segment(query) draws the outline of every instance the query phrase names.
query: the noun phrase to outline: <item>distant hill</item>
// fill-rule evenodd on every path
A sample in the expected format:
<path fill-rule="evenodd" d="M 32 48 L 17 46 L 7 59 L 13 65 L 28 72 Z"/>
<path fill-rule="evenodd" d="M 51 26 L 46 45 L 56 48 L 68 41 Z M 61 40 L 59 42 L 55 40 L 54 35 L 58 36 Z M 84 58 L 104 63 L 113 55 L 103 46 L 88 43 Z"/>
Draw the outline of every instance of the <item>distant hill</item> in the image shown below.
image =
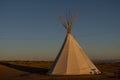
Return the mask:
<path fill-rule="evenodd" d="M 104 60 L 92 60 L 95 62 L 102 62 L 109 63 L 113 63 L 120 62 L 120 59 L 108 59 Z"/>

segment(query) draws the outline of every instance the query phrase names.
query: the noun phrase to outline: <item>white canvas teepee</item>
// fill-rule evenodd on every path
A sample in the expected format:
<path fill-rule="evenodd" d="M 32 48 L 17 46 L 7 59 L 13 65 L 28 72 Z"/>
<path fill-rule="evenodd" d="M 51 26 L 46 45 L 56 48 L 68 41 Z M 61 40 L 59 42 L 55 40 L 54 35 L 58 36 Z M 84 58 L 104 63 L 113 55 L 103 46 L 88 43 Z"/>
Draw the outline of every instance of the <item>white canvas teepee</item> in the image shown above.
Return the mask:
<path fill-rule="evenodd" d="M 87 56 L 83 50 L 79 45 L 75 39 L 72 35 L 71 30 L 73 23 L 75 19 L 75 18 L 76 17 L 72 18 L 69 13 L 66 18 L 67 18 L 65 22 L 63 19 L 64 18 L 60 18 L 62 24 L 63 24 L 67 31 L 67 34 L 62 47 L 53 64 L 51 67 L 51 68 L 48 73 L 51 75 L 77 75 L 92 74 L 99 74 L 100 72 L 91 61 Z"/>

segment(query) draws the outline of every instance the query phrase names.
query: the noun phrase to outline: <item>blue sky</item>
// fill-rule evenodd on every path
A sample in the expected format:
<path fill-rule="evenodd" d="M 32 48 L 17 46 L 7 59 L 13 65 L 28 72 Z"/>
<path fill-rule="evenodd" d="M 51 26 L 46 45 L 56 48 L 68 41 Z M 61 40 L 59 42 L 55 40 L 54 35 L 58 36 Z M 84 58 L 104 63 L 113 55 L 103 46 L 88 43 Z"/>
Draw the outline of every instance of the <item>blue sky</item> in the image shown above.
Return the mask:
<path fill-rule="evenodd" d="M 120 4 L 119 6 L 120 2 L 119 0 L 0 0 L 0 60 L 54 60 L 60 49 L 65 37 L 66 33 L 64 27 L 62 26 L 57 18 L 60 15 L 66 15 L 66 10 L 70 9 L 74 14 L 76 11 L 80 11 L 80 15 L 77 20 L 75 25 L 73 27 L 73 31 L 72 31 L 74 36 L 86 53 L 91 59 L 119 59 L 120 57 Z"/>

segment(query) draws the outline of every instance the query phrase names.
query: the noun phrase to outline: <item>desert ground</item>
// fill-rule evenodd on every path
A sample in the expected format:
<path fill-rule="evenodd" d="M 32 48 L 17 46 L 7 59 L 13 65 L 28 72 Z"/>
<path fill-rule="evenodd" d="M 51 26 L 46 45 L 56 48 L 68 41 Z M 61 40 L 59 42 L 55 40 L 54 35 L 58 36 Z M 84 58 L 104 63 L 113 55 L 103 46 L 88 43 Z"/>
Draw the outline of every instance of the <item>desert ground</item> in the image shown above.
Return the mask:
<path fill-rule="evenodd" d="M 63 75 L 59 76 L 47 75 L 47 73 L 52 63 L 52 61 L 0 61 L 0 80 L 120 80 L 120 62 L 109 63 L 99 62 L 95 63 L 95 64 L 102 73 L 98 75 L 83 75 L 77 76 L 79 75 L 73 76 L 61 76 Z"/>

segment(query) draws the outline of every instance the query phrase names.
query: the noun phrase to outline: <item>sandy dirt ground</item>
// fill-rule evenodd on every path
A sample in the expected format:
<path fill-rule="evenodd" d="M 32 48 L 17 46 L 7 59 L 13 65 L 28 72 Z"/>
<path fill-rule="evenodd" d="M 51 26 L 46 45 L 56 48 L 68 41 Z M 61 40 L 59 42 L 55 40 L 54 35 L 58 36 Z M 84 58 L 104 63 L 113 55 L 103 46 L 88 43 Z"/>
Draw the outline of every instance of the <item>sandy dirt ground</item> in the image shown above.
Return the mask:
<path fill-rule="evenodd" d="M 120 63 L 97 63 L 95 64 L 102 73 L 103 74 L 98 75 L 94 75 L 88 76 L 90 75 L 79 76 L 75 75 L 77 76 L 55 76 L 47 75 L 47 73 L 52 63 L 53 62 L 41 61 L 0 61 L 0 80 L 120 80 L 120 76 L 119 78 L 120 75 L 116 74 L 116 72 L 119 73 L 120 67 Z"/>

